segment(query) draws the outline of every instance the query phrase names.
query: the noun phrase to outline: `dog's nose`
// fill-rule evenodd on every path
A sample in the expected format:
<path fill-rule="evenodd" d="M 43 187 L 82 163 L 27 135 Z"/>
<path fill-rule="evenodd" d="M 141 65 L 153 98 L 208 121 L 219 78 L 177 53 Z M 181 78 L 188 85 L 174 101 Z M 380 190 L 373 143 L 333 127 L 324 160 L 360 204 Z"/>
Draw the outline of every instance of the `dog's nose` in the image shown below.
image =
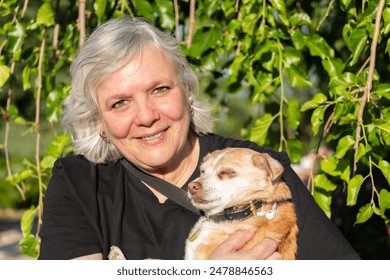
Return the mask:
<path fill-rule="evenodd" d="M 201 183 L 197 181 L 194 181 L 190 183 L 189 182 L 188 189 L 191 195 L 193 195 L 200 191 L 202 189 L 202 185 Z"/>

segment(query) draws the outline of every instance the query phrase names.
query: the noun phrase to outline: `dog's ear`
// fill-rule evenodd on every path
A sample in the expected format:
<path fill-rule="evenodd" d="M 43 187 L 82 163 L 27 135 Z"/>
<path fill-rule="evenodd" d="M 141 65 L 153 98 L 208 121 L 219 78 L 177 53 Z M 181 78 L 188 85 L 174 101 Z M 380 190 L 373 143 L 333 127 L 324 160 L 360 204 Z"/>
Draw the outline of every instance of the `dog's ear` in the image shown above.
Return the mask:
<path fill-rule="evenodd" d="M 269 155 L 265 153 L 257 153 L 259 154 L 254 154 L 252 157 L 253 164 L 258 167 L 266 170 L 272 182 L 274 182 L 280 178 L 284 170 L 283 166 L 281 165 L 279 161 L 276 160 Z"/>

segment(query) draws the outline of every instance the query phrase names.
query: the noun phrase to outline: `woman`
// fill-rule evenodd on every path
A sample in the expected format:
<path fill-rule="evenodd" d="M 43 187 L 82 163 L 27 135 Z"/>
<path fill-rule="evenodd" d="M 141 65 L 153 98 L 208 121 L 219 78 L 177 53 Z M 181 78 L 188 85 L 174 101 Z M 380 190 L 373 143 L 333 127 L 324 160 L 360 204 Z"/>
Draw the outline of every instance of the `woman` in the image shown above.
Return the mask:
<path fill-rule="evenodd" d="M 169 199 L 128 171 L 119 161 L 123 157 L 140 170 L 185 189 L 189 182 L 199 176 L 199 162 L 207 153 L 226 147 L 246 147 L 268 153 L 282 163 L 286 170 L 283 177 L 291 188 L 296 206 L 300 231 L 298 242 L 298 259 L 355 259 L 357 255 L 319 208 L 290 166 L 290 162 L 286 155 L 245 141 L 224 138 L 210 133 L 213 124 L 209 108 L 195 99 L 197 79 L 172 36 L 159 30 L 143 20 L 125 17 L 107 22 L 96 29 L 80 50 L 71 66 L 72 90 L 64 105 L 63 125 L 72 131 L 76 155 L 60 159 L 55 164 L 45 199 L 40 259 L 106 259 L 112 245 L 120 246 L 127 259 L 155 258 L 160 259 L 183 259 L 185 239 L 199 216 Z M 212 257 L 216 259 L 281 259 L 274 241 L 266 240 L 244 252 L 238 251 L 254 234 L 249 232 L 237 232 L 218 247 Z"/>

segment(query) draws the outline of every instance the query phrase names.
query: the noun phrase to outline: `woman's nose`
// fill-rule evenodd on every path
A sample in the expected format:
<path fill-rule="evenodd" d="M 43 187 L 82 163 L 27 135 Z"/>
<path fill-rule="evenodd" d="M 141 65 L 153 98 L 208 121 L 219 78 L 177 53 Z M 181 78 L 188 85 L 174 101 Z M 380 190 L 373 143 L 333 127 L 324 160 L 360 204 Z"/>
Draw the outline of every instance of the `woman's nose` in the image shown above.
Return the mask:
<path fill-rule="evenodd" d="M 159 114 L 152 102 L 146 98 L 145 98 L 141 100 L 138 100 L 137 105 L 136 103 L 137 108 L 135 121 L 136 125 L 141 126 L 150 126 L 159 118 Z"/>

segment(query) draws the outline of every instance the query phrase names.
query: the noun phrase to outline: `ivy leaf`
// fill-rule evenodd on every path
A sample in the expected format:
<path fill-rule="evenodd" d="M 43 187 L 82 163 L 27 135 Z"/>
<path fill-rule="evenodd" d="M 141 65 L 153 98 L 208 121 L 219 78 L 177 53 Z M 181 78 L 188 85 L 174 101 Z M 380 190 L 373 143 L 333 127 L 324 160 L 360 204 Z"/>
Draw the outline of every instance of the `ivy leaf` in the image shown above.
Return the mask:
<path fill-rule="evenodd" d="M 355 142 L 354 138 L 350 135 L 346 135 L 348 136 L 345 136 L 338 141 L 338 143 L 335 154 L 334 155 L 335 157 L 340 158 L 344 157 L 350 148 L 354 146 Z"/>
<path fill-rule="evenodd" d="M 254 142 L 255 142 L 260 145 L 264 145 L 265 143 L 266 137 L 268 133 L 269 128 L 273 122 L 274 118 L 271 114 L 265 114 L 264 116 L 257 120 L 251 130 L 250 136 L 249 139 Z"/>
<path fill-rule="evenodd" d="M 6 83 L 10 76 L 10 70 L 8 66 L 4 65 L 0 65 L 0 88 Z"/>
<path fill-rule="evenodd" d="M 52 7 L 51 2 L 45 2 L 39 9 L 37 13 L 37 23 L 48 27 L 51 26 L 52 26 L 55 24 L 53 8 Z"/>
<path fill-rule="evenodd" d="M 324 94 L 320 93 L 317 93 L 313 98 L 308 101 L 305 102 L 301 107 L 301 112 L 306 111 L 310 109 L 314 109 L 318 107 L 318 106 L 326 103 L 327 102 L 327 98 Z"/>
<path fill-rule="evenodd" d="M 354 224 L 355 225 L 357 224 L 366 222 L 369 218 L 370 219 L 374 211 L 373 208 L 370 203 L 369 203 L 360 208 L 356 218 L 356 220 Z"/>
<path fill-rule="evenodd" d="M 359 174 L 352 178 L 348 184 L 347 191 L 348 189 L 347 196 L 347 206 L 352 206 L 356 204 L 357 198 L 360 191 L 361 186 L 364 180 L 363 176 Z"/>

